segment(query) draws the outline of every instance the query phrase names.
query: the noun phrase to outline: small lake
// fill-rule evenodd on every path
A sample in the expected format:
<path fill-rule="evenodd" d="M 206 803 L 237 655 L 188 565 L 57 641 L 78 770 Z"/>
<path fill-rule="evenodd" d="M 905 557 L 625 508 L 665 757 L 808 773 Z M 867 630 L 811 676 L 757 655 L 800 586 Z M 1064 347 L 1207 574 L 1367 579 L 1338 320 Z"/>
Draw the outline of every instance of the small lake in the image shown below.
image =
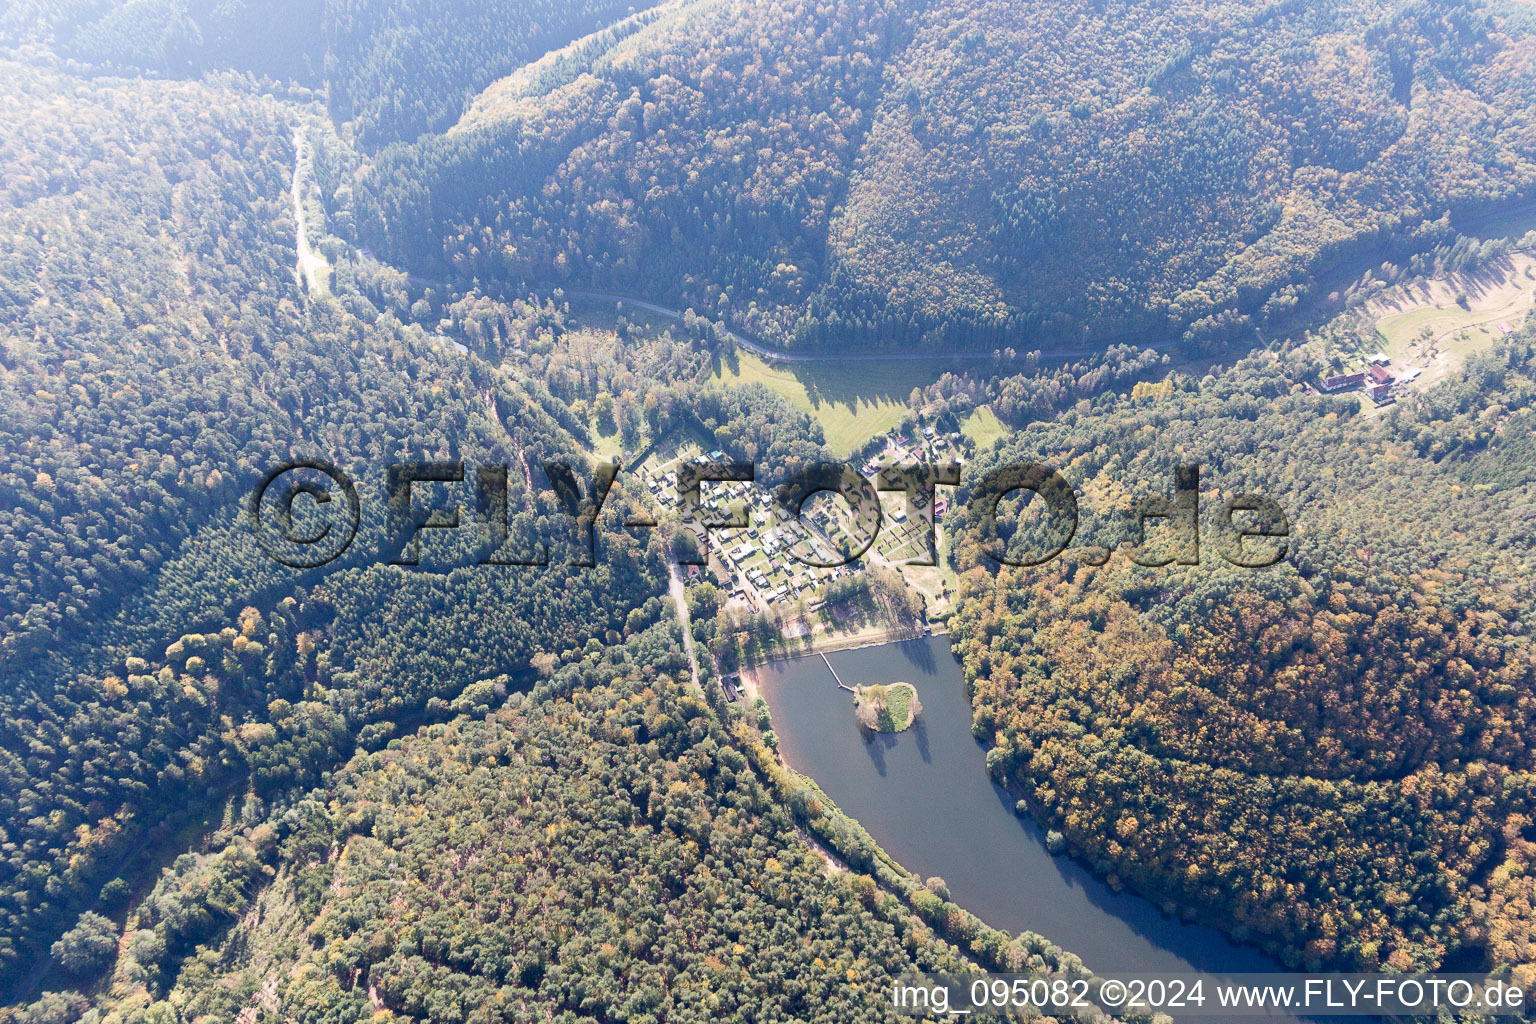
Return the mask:
<path fill-rule="evenodd" d="M 855 723 L 850 693 L 840 690 L 820 654 L 776 663 L 757 672 L 785 760 L 812 778 L 898 862 L 925 877 L 936 875 L 947 881 L 953 900 L 989 924 L 1012 933 L 1034 931 L 1074 954 L 1100 974 L 1165 973 L 1275 973 L 1287 968 L 1255 949 L 1236 945 L 1215 929 L 1185 923 L 1138 896 L 1116 891 L 1067 856 L 1051 856 L 1037 824 L 1014 813 L 1015 800 L 991 780 L 985 766 L 985 747 L 974 738 L 962 674 L 946 636 L 928 638 L 826 655 L 847 685 L 908 681 L 917 687 L 924 712 L 917 727 L 899 735 L 865 735 Z"/>

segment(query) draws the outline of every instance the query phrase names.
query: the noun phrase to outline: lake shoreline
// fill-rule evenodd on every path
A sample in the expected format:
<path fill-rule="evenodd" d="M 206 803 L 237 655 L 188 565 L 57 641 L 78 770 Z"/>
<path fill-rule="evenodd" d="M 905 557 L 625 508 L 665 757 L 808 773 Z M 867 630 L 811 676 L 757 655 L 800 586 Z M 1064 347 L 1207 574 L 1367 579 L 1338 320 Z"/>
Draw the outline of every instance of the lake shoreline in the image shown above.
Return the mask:
<path fill-rule="evenodd" d="M 942 876 L 954 894 L 952 900 L 989 926 L 1008 932 L 1030 931 L 1078 957 L 1098 972 L 1189 973 L 1211 976 L 1290 971 L 1255 945 L 1236 940 L 1218 928 L 1165 911 L 1159 901 L 1127 885 L 1116 889 L 1077 857 L 1049 853 L 1043 827 L 1033 814 L 1020 814 L 1018 787 L 1000 785 L 984 765 L 987 746 L 972 733 L 973 714 L 960 669 L 945 634 L 926 634 L 913 640 L 839 652 L 835 670 L 841 677 L 877 682 L 911 681 L 923 696 L 923 716 L 906 733 L 861 735 L 848 695 L 840 691 L 818 652 L 762 665 L 743 673 L 767 702 L 778 745 L 777 760 L 786 770 L 810 780 L 894 862 L 909 874 Z"/>
<path fill-rule="evenodd" d="M 920 632 L 913 633 L 902 627 L 885 627 L 834 634 L 829 639 L 812 641 L 806 646 L 793 652 L 779 654 L 756 664 L 739 668 L 739 675 L 743 689 L 750 701 L 761 696 L 761 672 L 773 665 L 802 658 L 876 648 L 886 645 L 949 635 L 947 623 L 928 623 Z"/>

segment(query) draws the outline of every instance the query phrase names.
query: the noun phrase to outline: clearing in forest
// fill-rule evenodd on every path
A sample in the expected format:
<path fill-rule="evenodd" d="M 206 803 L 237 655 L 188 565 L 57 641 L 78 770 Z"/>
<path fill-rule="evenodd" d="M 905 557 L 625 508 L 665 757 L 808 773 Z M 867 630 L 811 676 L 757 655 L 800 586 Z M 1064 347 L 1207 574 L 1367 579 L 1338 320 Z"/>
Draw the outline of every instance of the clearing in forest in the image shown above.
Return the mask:
<path fill-rule="evenodd" d="M 1471 354 L 1489 349 L 1501 337 L 1519 328 L 1536 303 L 1536 258 L 1519 251 L 1479 271 L 1414 282 L 1391 288 L 1367 305 L 1367 312 L 1373 319 L 1385 353 L 1396 367 L 1421 368 L 1420 386 L 1432 384 L 1458 369 Z"/>
<path fill-rule="evenodd" d="M 808 364 L 772 365 L 746 351 L 738 351 L 718 368 L 717 380 L 732 386 L 760 383 L 788 400 L 792 405 L 814 417 L 822 425 L 827 444 L 838 457 L 845 457 L 869 439 L 896 428 L 908 414 L 907 398 L 914 387 L 932 384 L 935 378 L 932 367 L 917 363 L 858 361 Z"/>

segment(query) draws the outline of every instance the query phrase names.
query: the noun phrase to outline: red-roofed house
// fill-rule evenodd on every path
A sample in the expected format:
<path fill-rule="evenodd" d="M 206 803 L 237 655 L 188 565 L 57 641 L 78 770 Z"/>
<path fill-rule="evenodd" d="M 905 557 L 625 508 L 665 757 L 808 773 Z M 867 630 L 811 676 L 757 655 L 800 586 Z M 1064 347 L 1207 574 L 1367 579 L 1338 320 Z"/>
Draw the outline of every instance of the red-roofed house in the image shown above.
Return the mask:
<path fill-rule="evenodd" d="M 1337 375 L 1325 378 L 1320 383 L 1322 390 L 1328 392 L 1333 392 L 1362 386 L 1366 378 L 1364 371 Z"/>

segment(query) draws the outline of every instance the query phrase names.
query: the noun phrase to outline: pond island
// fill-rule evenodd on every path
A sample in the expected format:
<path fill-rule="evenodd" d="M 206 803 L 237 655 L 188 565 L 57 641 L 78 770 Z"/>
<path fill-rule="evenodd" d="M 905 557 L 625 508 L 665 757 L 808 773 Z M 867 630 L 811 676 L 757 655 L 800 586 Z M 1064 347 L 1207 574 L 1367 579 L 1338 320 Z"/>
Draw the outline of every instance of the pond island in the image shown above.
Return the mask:
<path fill-rule="evenodd" d="M 872 731 L 884 733 L 899 733 L 912 726 L 923 710 L 916 689 L 912 684 L 903 681 L 890 684 L 875 684 L 855 688 L 855 714 L 861 726 Z"/>

